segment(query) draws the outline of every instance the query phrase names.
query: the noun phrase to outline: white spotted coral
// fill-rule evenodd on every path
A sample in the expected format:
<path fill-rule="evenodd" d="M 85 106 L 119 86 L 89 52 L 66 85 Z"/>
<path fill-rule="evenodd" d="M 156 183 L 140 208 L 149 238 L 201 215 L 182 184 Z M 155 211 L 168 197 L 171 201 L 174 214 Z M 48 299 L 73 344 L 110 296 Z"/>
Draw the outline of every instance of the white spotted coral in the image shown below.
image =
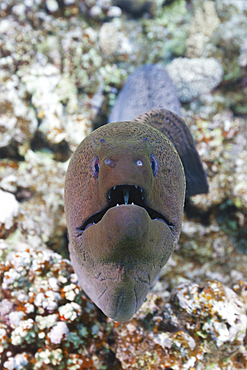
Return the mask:
<path fill-rule="evenodd" d="M 171 63 L 166 66 L 168 73 L 177 89 L 178 95 L 182 102 L 189 102 L 194 98 L 202 94 L 209 92 L 214 88 L 217 87 L 222 80 L 223 76 L 223 69 L 220 63 L 216 59 L 212 58 L 195 58 L 191 59 L 185 58 L 176 58 Z"/>
<path fill-rule="evenodd" d="M 56 366 L 66 366 L 67 362 L 71 362 L 71 355 L 80 348 L 85 348 L 82 352 L 77 354 L 75 363 L 85 362 L 85 357 L 83 353 L 86 349 L 86 343 L 91 344 L 95 335 L 95 319 L 99 312 L 94 305 L 90 304 L 82 293 L 81 289 L 77 286 L 75 276 L 70 261 L 64 259 L 58 254 L 48 250 L 36 251 L 30 249 L 20 252 L 4 252 L 0 261 L 0 279 L 1 283 L 0 292 L 1 297 L 10 297 L 2 300 L 0 304 L 0 350 L 1 356 L 0 367 L 4 369 L 45 369 L 45 365 Z M 93 362 L 88 357 L 88 369 L 93 369 Z M 19 357 L 14 353 L 21 350 L 23 354 Z M 85 330 L 81 330 L 82 319 L 84 323 Z M 61 345 L 60 349 L 56 348 L 57 344 Z"/>

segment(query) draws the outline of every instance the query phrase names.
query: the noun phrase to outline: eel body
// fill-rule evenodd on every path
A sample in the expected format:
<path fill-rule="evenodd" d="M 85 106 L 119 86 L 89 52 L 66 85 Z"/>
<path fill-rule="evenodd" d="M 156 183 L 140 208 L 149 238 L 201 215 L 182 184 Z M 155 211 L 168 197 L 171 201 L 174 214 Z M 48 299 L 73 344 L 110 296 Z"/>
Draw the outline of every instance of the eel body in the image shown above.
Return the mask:
<path fill-rule="evenodd" d="M 158 108 L 164 108 L 174 112 L 181 116 L 181 110 L 180 112 L 181 105 L 177 95 L 176 89 L 172 82 L 172 81 L 167 72 L 162 66 L 155 64 L 144 65 L 136 69 L 127 79 L 122 89 L 118 95 L 117 99 L 109 117 L 108 122 L 127 121 L 133 120 L 135 118 L 139 115 L 150 110 Z"/>
<path fill-rule="evenodd" d="M 166 109 L 154 109 L 128 121 L 113 122 L 98 128 L 83 140 L 71 158 L 66 177 L 65 190 L 65 209 L 68 229 L 70 257 L 81 286 L 85 292 L 106 315 L 118 321 L 128 321 L 141 306 L 157 279 L 161 270 L 174 250 L 180 236 L 185 196 L 208 192 L 206 175 L 188 127 L 180 116 Z M 123 110 L 128 108 L 124 99 Z"/>

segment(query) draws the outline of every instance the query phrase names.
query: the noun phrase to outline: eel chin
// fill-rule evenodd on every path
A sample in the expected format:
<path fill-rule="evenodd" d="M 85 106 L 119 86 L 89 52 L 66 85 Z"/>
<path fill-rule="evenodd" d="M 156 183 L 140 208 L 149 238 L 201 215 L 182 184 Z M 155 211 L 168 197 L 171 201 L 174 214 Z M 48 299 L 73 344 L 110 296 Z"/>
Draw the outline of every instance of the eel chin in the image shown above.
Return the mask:
<path fill-rule="evenodd" d="M 87 256 L 83 261 L 77 249 L 77 254 L 70 244 L 71 259 L 81 286 L 85 292 L 106 315 L 117 321 L 128 321 L 141 306 L 145 299 L 147 294 L 157 280 L 162 267 L 172 252 L 174 243 L 173 236 L 169 228 L 163 221 L 151 219 L 147 211 L 143 207 L 132 205 L 124 205 L 110 208 L 99 222 L 85 231 L 81 237 L 83 248 Z"/>
<path fill-rule="evenodd" d="M 137 186 L 120 185 L 111 189 L 108 193 L 108 205 L 104 210 L 89 218 L 78 231 L 77 244 L 70 243 L 70 253 L 72 262 L 80 284 L 85 292 L 106 315 L 118 321 L 125 321 L 130 319 L 143 303 L 147 294 L 157 280 L 161 269 L 171 255 L 175 242 L 175 238 L 172 225 L 159 213 L 149 207 L 145 203 L 145 192 Z M 122 197 L 124 202 L 120 203 Z"/>
<path fill-rule="evenodd" d="M 148 272 L 137 269 L 135 271 L 125 270 L 124 266 L 121 266 L 117 264 L 110 264 L 98 265 L 94 272 L 81 265 L 69 246 L 70 250 L 71 260 L 75 271 L 78 277 L 80 286 L 88 296 L 103 313 L 114 320 L 122 322 L 130 320 L 141 306 L 151 288 L 149 280 Z M 160 270 L 159 269 L 155 280 L 156 282 Z"/>

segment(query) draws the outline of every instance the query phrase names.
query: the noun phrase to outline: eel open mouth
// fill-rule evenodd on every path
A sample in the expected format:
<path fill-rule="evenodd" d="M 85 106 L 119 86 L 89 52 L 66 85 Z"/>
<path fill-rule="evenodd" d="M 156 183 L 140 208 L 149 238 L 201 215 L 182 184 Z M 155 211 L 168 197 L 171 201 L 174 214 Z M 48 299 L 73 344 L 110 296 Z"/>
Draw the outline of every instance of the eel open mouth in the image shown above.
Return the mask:
<path fill-rule="evenodd" d="M 144 189 L 136 185 L 118 185 L 113 187 L 108 191 L 107 196 L 108 205 L 101 211 L 93 215 L 86 220 L 81 226 L 77 228 L 78 233 L 79 232 L 78 236 L 82 234 L 84 230 L 93 225 L 99 222 L 110 208 L 117 207 L 123 205 L 134 205 L 139 206 L 143 208 L 147 211 L 149 215 L 152 220 L 158 220 L 166 223 L 171 229 L 175 226 L 169 222 L 162 214 L 156 211 L 147 205 L 145 199 L 146 198 Z"/>

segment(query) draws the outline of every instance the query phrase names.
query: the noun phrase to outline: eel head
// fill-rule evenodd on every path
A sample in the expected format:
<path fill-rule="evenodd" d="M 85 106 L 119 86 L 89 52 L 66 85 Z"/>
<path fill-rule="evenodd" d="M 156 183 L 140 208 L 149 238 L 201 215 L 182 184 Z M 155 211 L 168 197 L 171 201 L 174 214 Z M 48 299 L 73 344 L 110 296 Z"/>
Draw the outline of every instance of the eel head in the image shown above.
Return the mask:
<path fill-rule="evenodd" d="M 179 156 L 170 141 L 159 131 L 147 125 L 131 122 L 112 123 L 98 129 L 82 142 L 71 160 L 67 174 L 65 190 L 65 204 L 70 243 L 69 247 L 72 263 L 79 279 L 80 284 L 86 293 L 106 315 L 118 321 L 125 321 L 130 319 L 143 303 L 147 294 L 156 281 L 162 268 L 172 253 L 180 235 L 185 191 L 185 179 L 182 165 Z"/>

